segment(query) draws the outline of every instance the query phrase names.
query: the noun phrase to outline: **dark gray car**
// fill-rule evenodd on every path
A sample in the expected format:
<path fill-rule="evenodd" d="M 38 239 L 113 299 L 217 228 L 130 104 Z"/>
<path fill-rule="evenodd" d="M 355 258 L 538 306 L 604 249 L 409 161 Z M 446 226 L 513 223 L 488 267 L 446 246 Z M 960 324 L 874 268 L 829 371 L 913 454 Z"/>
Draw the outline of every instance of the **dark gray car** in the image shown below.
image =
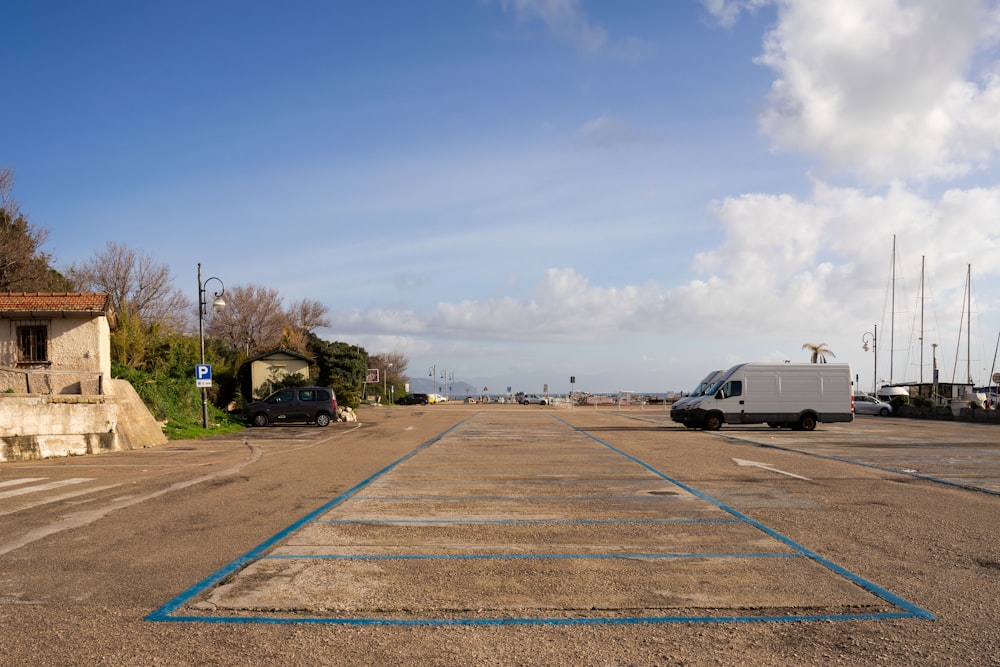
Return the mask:
<path fill-rule="evenodd" d="M 326 387 L 292 387 L 279 390 L 262 400 L 248 404 L 246 410 L 247 418 L 253 426 L 262 427 L 270 423 L 282 423 L 299 422 L 314 423 L 318 426 L 325 427 L 336 417 L 337 403 L 334 391 Z"/>

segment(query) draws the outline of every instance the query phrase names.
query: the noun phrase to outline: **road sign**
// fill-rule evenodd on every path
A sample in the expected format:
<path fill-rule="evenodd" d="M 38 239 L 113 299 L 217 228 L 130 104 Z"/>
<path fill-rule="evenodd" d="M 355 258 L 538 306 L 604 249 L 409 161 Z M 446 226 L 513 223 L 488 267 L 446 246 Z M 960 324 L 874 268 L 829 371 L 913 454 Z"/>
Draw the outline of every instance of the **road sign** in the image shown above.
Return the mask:
<path fill-rule="evenodd" d="M 366 378 L 365 383 L 379 383 L 379 369 L 375 368 L 376 369 L 368 369 Z"/>
<path fill-rule="evenodd" d="M 208 388 L 212 387 L 212 378 L 211 365 L 207 364 L 197 364 L 195 368 L 196 387 L 201 388 Z"/>

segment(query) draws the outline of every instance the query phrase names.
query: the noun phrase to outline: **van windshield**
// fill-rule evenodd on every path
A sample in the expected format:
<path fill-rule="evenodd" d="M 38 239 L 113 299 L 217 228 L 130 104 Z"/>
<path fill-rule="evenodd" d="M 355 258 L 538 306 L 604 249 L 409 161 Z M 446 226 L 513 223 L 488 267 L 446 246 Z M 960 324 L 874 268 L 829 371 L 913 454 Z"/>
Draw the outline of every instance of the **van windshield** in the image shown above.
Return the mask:
<path fill-rule="evenodd" d="M 690 397 L 698 397 L 706 394 L 708 389 L 713 385 L 715 381 L 720 375 L 721 371 L 715 371 L 705 376 L 696 388 L 693 389 L 689 394 Z"/>
<path fill-rule="evenodd" d="M 715 395 L 719 390 L 732 375 L 739 366 L 737 366 L 730 369 L 708 388 L 704 391 L 704 395 Z"/>

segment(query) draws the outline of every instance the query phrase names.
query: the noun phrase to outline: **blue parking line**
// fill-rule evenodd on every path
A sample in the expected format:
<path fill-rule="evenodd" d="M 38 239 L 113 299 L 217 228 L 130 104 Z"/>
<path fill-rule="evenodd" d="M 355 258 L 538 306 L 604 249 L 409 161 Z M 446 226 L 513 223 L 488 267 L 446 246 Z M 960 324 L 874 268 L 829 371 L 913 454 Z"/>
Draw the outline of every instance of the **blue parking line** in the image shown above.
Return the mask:
<path fill-rule="evenodd" d="M 450 496 L 446 497 L 438 496 L 357 496 L 353 498 L 354 502 L 435 502 L 439 503 L 483 501 L 490 502 L 546 502 L 550 501 L 565 502 L 602 502 L 610 500 L 648 500 L 652 497 L 647 494 L 629 494 L 627 495 L 603 496 L 524 496 L 517 497 L 505 496 Z"/>
<path fill-rule="evenodd" d="M 340 525 L 349 524 L 486 524 L 511 525 L 573 525 L 624 524 L 659 524 L 682 523 L 742 523 L 737 518 L 719 518 L 709 519 L 687 518 L 655 519 L 566 519 L 562 520 L 544 519 L 388 519 L 374 518 L 370 519 L 356 518 L 354 519 L 335 519 L 318 521 L 315 523 Z"/>
<path fill-rule="evenodd" d="M 472 415 L 449 428 L 291 525 L 173 599 L 146 617 L 147 621 L 166 622 L 285 624 L 321 624 L 355 626 L 491 626 L 508 625 L 531 626 L 617 625 L 680 623 L 742 623 L 902 619 L 911 618 L 935 620 L 934 615 L 805 548 L 770 528 L 698 490 L 668 476 L 639 459 L 553 415 L 554 419 L 687 492 L 731 515 L 734 519 L 682 520 L 686 522 L 747 523 L 792 549 L 793 553 L 735 554 L 629 554 L 501 555 L 429 556 L 269 555 L 265 552 L 290 535 L 356 494 L 375 480 L 436 442 L 476 415 Z M 816 614 L 733 616 L 652 616 L 573 618 L 402 619 L 305 617 L 241 617 L 186 615 L 174 615 L 183 605 L 254 561 L 266 559 L 328 559 L 335 560 L 442 559 L 583 558 L 631 559 L 640 558 L 708 558 L 712 557 L 747 558 L 804 557 L 814 561 L 902 611 L 849 614 Z M 383 523 L 536 523 L 534 520 L 484 521 L 382 520 Z M 537 523 L 624 523 L 628 521 L 541 521 Z M 372 521 L 318 521 L 318 523 L 376 523 Z M 654 522 L 658 520 L 638 520 L 637 522 Z"/>
<path fill-rule="evenodd" d="M 418 446 L 410 452 L 305 516 L 200 582 L 191 587 L 146 617 L 150 621 L 170 621 L 179 619 L 170 615 L 188 601 L 199 595 L 224 579 L 262 557 L 266 551 L 291 534 L 357 493 L 373 481 L 441 439 L 462 424 L 476 415 L 471 415 Z"/>
<path fill-rule="evenodd" d="M 834 572 L 846 578 L 865 590 L 893 605 L 902 609 L 911 617 L 928 620 L 937 620 L 934 615 L 879 586 L 855 574 L 796 543 L 789 538 L 698 490 L 668 476 L 637 458 L 583 430 L 576 427 L 557 417 L 553 417 L 571 428 L 644 467 L 655 474 L 758 529 Z"/>
<path fill-rule="evenodd" d="M 798 552 L 767 552 L 749 553 L 616 553 L 570 554 L 400 554 L 389 554 L 272 554 L 263 556 L 261 560 L 348 560 L 353 561 L 414 560 L 592 560 L 679 559 L 755 558 L 800 558 L 805 556 Z"/>

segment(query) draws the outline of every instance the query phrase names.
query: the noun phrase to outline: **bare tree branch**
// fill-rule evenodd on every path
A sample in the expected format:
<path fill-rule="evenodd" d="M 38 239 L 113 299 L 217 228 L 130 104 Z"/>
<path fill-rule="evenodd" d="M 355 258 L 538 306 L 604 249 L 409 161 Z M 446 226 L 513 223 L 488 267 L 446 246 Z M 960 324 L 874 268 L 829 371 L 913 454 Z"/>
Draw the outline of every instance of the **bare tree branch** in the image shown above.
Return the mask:
<path fill-rule="evenodd" d="M 226 342 L 236 349 L 242 350 L 249 356 L 281 345 L 283 334 L 288 327 L 287 317 L 282 308 L 282 300 L 276 289 L 253 285 L 230 287 L 225 292 L 226 308 L 220 312 L 210 312 L 207 331 L 212 335 Z"/>
<path fill-rule="evenodd" d="M 288 310 L 288 318 L 293 327 L 307 333 L 318 327 L 330 327 L 332 322 L 325 316 L 330 310 L 317 300 L 302 299 L 291 304 Z"/>
<path fill-rule="evenodd" d="M 135 312 L 144 323 L 158 323 L 171 328 L 182 328 L 189 323 L 190 301 L 185 294 L 173 286 L 169 266 L 156 262 L 149 253 L 135 251 L 125 246 L 109 241 L 104 249 L 78 266 L 74 265 L 70 270 L 71 276 L 78 289 L 108 293 L 115 308 L 120 312 Z"/>

